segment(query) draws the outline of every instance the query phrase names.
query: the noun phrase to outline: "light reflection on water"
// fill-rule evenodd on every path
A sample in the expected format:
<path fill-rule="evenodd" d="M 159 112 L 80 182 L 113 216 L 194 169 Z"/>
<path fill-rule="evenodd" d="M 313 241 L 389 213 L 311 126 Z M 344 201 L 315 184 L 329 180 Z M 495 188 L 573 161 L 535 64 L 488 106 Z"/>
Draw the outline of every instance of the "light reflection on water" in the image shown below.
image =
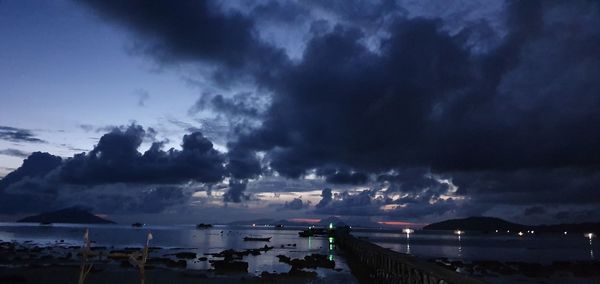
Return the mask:
<path fill-rule="evenodd" d="M 461 239 L 461 235 L 459 235 L 457 236 L 458 240 L 458 252 L 457 254 L 458 258 L 462 258 L 462 248 Z"/>
<path fill-rule="evenodd" d="M 406 234 L 406 252 L 404 253 L 411 254 L 410 245 L 410 234 Z"/>
<path fill-rule="evenodd" d="M 379 245 L 396 251 L 426 258 L 433 258 L 446 257 L 451 259 L 470 260 L 528 261 L 546 263 L 554 261 L 573 261 L 594 259 L 594 252 L 598 251 L 598 242 L 594 243 L 589 239 L 577 234 L 561 235 L 563 234 L 549 235 L 527 234 L 523 236 L 500 234 L 487 234 L 467 233 L 463 235 L 456 235 L 451 232 L 433 232 L 417 231 L 409 235 L 399 232 L 380 232 L 353 232 L 358 236 L 367 237 L 371 241 Z"/>
<path fill-rule="evenodd" d="M 0 241 L 12 241 L 23 242 L 30 241 L 34 244 L 42 245 L 81 246 L 84 229 L 89 228 L 94 247 L 122 248 L 127 247 L 142 247 L 145 242 L 147 232 L 151 230 L 153 237 L 150 246 L 183 251 L 196 252 L 199 257 L 206 253 L 216 253 L 228 249 L 240 250 L 261 248 L 266 245 L 275 247 L 271 251 L 255 256 L 248 256 L 243 259 L 249 263 L 249 272 L 259 273 L 263 271 L 276 272 L 289 272 L 290 266 L 279 261 L 276 255 L 282 254 L 294 258 L 300 258 L 315 253 L 326 255 L 331 259 L 336 261 L 336 268 L 341 268 L 348 272 L 347 264 L 335 253 L 335 240 L 322 237 L 299 238 L 297 233 L 305 228 L 287 228 L 283 229 L 259 227 L 237 226 L 222 226 L 216 225 L 212 228 L 198 229 L 193 225 L 155 226 L 149 226 L 141 228 L 133 228 L 128 225 L 89 225 L 55 224 L 48 226 L 41 226 L 37 224 L 5 223 L 0 223 Z M 206 261 L 191 261 L 187 263 L 189 269 L 209 269 L 211 264 Z M 262 242 L 244 241 L 243 238 L 249 235 L 260 235 L 272 237 L 270 242 Z M 320 269 L 316 272 L 324 276 L 330 273 L 339 273 L 328 270 Z"/>
<path fill-rule="evenodd" d="M 305 228 L 288 228 L 282 229 L 258 227 L 254 228 L 245 226 L 217 226 L 207 229 L 196 229 L 194 225 L 152 226 L 137 229 L 127 225 L 85 225 L 55 224 L 51 226 L 41 226 L 33 224 L 0 223 L 0 241 L 31 241 L 44 245 L 52 245 L 63 239 L 65 245 L 80 245 L 83 231 L 86 227 L 90 227 L 90 237 L 95 241 L 94 246 L 119 247 L 142 247 L 147 231 L 151 230 L 154 236 L 151 246 L 167 248 L 180 248 L 193 251 L 199 254 L 219 252 L 226 249 L 238 250 L 262 247 L 267 244 L 276 248 L 271 252 L 264 255 L 248 258 L 250 269 L 257 270 L 281 270 L 290 269 L 287 265 L 279 263 L 275 255 L 284 254 L 294 258 L 301 258 L 308 254 L 317 253 L 327 255 L 330 259 L 341 260 L 335 252 L 335 242 L 323 237 L 298 238 L 297 232 Z M 484 234 L 467 233 L 463 235 L 448 233 L 417 231 L 410 234 L 392 231 L 358 232 L 354 231 L 353 234 L 393 250 L 426 258 L 448 257 L 452 259 L 473 260 L 528 261 L 537 262 L 570 261 L 595 259 L 595 254 L 598 250 L 598 243 L 578 234 L 558 235 L 546 235 L 528 234 L 522 237 L 498 233 Z M 259 235 L 272 236 L 271 242 L 244 242 L 243 237 L 247 235 Z M 196 267 L 207 268 L 205 263 L 192 263 Z M 296 244 L 296 247 L 287 247 L 286 244 Z"/>

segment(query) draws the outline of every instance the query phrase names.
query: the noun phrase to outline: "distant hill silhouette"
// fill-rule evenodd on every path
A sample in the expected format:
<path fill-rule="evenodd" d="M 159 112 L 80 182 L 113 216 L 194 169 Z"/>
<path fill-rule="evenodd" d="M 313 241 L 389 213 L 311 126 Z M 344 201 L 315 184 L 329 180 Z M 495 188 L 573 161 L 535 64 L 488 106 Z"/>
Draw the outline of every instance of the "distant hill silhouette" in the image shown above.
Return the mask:
<path fill-rule="evenodd" d="M 254 220 L 246 220 L 236 221 L 228 223 L 228 225 L 250 225 L 255 224 L 258 226 L 269 225 L 276 226 L 274 225 L 296 226 L 304 226 L 310 223 L 296 222 L 286 220 L 264 219 L 256 219 Z"/>
<path fill-rule="evenodd" d="M 453 219 L 427 225 L 428 226 L 423 227 L 424 230 L 456 230 L 458 229 L 468 231 L 493 231 L 498 230 L 523 230 L 529 227 L 524 225 L 509 222 L 499 218 L 491 217 L 468 217 L 470 218 L 458 219 Z"/>
<path fill-rule="evenodd" d="M 22 219 L 16 222 L 31 223 L 63 223 L 86 224 L 114 224 L 115 222 L 99 217 L 83 209 L 74 207 L 60 210 L 27 217 Z"/>
<path fill-rule="evenodd" d="M 520 231 L 533 230 L 538 233 L 561 233 L 565 231 L 572 233 L 590 233 L 588 232 L 600 233 L 600 223 L 587 223 L 567 224 L 545 225 L 526 225 L 509 222 L 500 218 L 490 217 L 468 217 L 470 218 L 458 219 L 453 219 L 427 225 L 422 230 L 456 230 L 489 232 L 493 232 L 496 230 L 503 232 L 509 230 L 513 232 Z"/>
<path fill-rule="evenodd" d="M 329 217 L 324 219 L 323 219 L 316 223 L 302 222 L 292 221 L 281 219 L 282 220 L 268 219 L 262 219 L 248 220 L 236 221 L 228 223 L 228 225 L 250 225 L 254 224 L 259 225 L 271 225 L 276 226 L 274 225 L 297 226 L 307 226 L 311 225 L 320 226 L 328 226 L 330 222 L 337 226 L 342 226 L 347 225 L 343 221 L 338 218 L 334 217 Z"/>

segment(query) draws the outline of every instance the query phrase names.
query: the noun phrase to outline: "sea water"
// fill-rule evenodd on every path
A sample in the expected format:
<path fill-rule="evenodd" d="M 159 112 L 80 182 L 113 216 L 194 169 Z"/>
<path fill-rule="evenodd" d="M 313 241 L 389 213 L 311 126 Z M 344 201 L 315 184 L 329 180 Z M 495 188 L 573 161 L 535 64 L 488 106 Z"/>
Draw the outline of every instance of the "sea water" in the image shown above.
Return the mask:
<path fill-rule="evenodd" d="M 16 242 L 44 246 L 82 246 L 84 230 L 89 229 L 89 236 L 93 243 L 92 247 L 105 247 L 109 249 L 119 249 L 129 247 L 143 247 L 149 231 L 153 237 L 149 246 L 162 248 L 163 253 L 186 252 L 195 252 L 199 257 L 209 253 L 217 253 L 228 249 L 241 250 L 262 248 L 266 245 L 274 248 L 269 251 L 257 256 L 248 256 L 243 259 L 249 263 L 249 272 L 259 274 L 263 271 L 280 273 L 289 271 L 290 266 L 280 262 L 276 256 L 280 254 L 295 258 L 302 258 L 307 255 L 314 254 L 322 254 L 335 261 L 339 271 L 333 271 L 325 269 L 316 270 L 321 276 L 338 278 L 344 274 L 349 275 L 349 269 L 343 259 L 338 253 L 333 242 L 325 237 L 300 238 L 297 233 L 307 227 L 296 227 L 276 228 L 272 226 L 241 226 L 215 225 L 210 228 L 197 229 L 195 225 L 148 225 L 140 228 L 136 228 L 128 225 L 110 224 L 94 225 L 58 224 L 45 225 L 22 223 L 0 223 L 0 241 Z M 210 269 L 210 263 L 206 261 L 188 261 L 188 269 Z M 271 237 L 269 242 L 242 240 L 247 236 L 258 236 Z"/>
<path fill-rule="evenodd" d="M 593 238 L 592 240 L 580 233 L 556 234 L 538 234 L 524 232 L 523 236 L 507 233 L 476 233 L 466 232 L 459 236 L 451 232 L 416 231 L 409 235 L 399 232 L 382 232 L 370 231 L 368 232 L 355 232 L 354 235 L 364 238 L 383 247 L 402 253 L 406 253 L 428 259 L 445 257 L 450 259 L 466 261 L 479 260 L 514 261 L 549 263 L 556 261 L 581 261 L 598 260 L 600 249 L 600 240 Z"/>
<path fill-rule="evenodd" d="M 198 229 L 193 225 L 170 225 L 166 226 L 152 225 L 139 228 L 134 228 L 128 225 L 90 225 L 56 224 L 47 226 L 35 224 L 15 223 L 0 223 L 0 240 L 5 241 L 30 242 L 41 245 L 81 245 L 84 230 L 88 227 L 95 246 L 114 247 L 143 247 L 148 231 L 153 233 L 152 246 L 168 249 L 186 249 L 201 254 L 218 252 L 228 249 L 240 250 L 258 248 L 266 245 L 276 247 L 272 253 L 246 259 L 253 270 L 282 271 L 290 267 L 279 262 L 275 255 L 282 254 L 297 258 L 312 253 L 324 254 L 345 267 L 344 261 L 330 240 L 324 237 L 300 238 L 297 233 L 306 227 L 294 227 L 276 228 L 272 226 L 242 226 L 216 225 L 211 228 Z M 597 260 L 600 253 L 600 240 L 587 238 L 582 234 L 526 234 L 519 236 L 515 234 L 497 233 L 484 234 L 467 232 L 459 236 L 449 232 L 416 231 L 408 236 L 398 230 L 359 230 L 353 230 L 352 234 L 389 249 L 427 259 L 443 257 L 465 261 L 478 260 L 516 261 L 547 263 L 555 261 L 578 261 Z M 242 240 L 246 236 L 260 236 L 271 237 L 270 242 L 255 242 Z"/>

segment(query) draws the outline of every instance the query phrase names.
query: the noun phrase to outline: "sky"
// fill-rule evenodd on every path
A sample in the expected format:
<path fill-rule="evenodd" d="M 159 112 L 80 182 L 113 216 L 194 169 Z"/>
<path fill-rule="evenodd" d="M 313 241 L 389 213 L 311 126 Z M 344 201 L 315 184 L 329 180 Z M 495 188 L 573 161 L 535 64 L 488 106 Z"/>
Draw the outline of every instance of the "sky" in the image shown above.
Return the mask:
<path fill-rule="evenodd" d="M 362 224 L 409 222 L 418 225 L 447 219 L 471 216 L 495 216 L 527 224 L 597 221 L 600 211 L 600 4 L 595 1 L 381 0 L 283 1 L 51 0 L 0 0 L 0 220 L 12 221 L 29 214 L 77 206 L 120 222 L 173 223 L 225 222 L 263 218 L 286 219 L 320 219 L 334 216 Z"/>

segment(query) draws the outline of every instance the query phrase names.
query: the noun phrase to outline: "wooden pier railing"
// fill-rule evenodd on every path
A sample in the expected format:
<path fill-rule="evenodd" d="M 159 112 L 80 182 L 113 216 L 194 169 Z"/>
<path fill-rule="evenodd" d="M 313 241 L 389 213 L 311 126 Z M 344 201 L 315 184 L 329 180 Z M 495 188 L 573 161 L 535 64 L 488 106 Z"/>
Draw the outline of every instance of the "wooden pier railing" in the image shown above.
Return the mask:
<path fill-rule="evenodd" d="M 336 246 L 344 252 L 348 261 L 349 265 L 353 272 L 361 282 L 367 283 L 416 284 L 480 284 L 485 282 L 465 276 L 455 272 L 448 270 L 433 263 L 427 262 L 414 257 L 389 250 L 364 240 L 359 239 L 342 230 L 336 230 L 335 237 Z"/>

